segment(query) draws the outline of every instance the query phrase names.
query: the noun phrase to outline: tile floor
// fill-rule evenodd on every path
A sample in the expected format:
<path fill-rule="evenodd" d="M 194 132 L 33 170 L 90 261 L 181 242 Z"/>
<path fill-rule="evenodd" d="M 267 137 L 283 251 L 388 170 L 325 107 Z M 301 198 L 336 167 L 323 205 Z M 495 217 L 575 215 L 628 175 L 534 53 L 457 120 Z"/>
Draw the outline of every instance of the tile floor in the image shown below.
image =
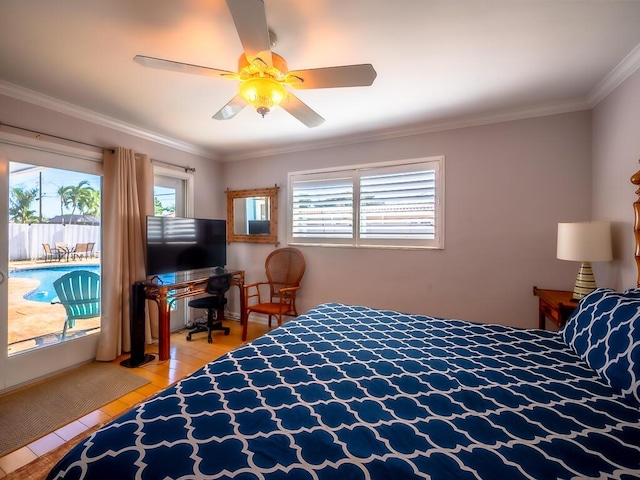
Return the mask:
<path fill-rule="evenodd" d="M 66 442 L 95 425 L 106 422 L 180 379 L 192 373 L 210 361 L 241 345 L 241 325 L 236 321 L 229 320 L 224 323 L 231 328 L 230 336 L 225 336 L 220 332 L 214 333 L 214 340 L 212 344 L 207 343 L 205 333 L 194 335 L 192 342 L 186 342 L 186 332 L 178 332 L 171 335 L 170 359 L 161 363 L 157 359 L 131 371 L 150 380 L 148 384 L 127 394 L 91 413 L 5 456 L 0 458 L 0 479 L 5 476 Z M 255 339 L 269 330 L 268 325 L 258 322 L 249 322 L 248 339 Z M 151 345 L 146 348 L 147 353 L 157 353 L 157 345 Z M 127 353 L 113 362 L 118 364 L 122 359 L 129 358 Z"/>

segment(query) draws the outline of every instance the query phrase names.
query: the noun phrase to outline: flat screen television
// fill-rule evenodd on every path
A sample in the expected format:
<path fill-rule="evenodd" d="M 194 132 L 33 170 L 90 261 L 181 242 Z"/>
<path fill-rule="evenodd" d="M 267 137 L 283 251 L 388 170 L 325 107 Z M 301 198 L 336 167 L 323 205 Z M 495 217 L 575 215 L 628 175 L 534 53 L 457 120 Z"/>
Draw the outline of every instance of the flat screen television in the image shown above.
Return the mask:
<path fill-rule="evenodd" d="M 248 220 L 248 234 L 252 235 L 253 234 L 257 234 L 268 235 L 270 232 L 270 220 Z"/>
<path fill-rule="evenodd" d="M 147 240 L 146 247 L 147 269 L 147 276 L 151 276 L 174 272 L 226 266 L 226 220 L 172 217 L 147 216 Z"/>

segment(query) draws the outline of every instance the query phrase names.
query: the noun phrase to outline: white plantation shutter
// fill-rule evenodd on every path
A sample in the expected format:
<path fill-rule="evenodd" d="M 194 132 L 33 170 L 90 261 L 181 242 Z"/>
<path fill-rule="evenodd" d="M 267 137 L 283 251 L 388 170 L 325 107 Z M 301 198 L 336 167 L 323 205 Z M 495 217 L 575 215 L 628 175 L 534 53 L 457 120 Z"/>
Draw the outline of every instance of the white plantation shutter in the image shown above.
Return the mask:
<path fill-rule="evenodd" d="M 289 220 L 289 243 L 298 244 L 370 246 L 443 248 L 443 167 L 444 157 L 349 167 L 331 171 L 301 172 L 289 174 L 290 215 Z"/>
<path fill-rule="evenodd" d="M 435 169 L 397 173 L 361 176 L 360 184 L 360 239 L 424 239 L 433 240 L 435 236 L 435 208 L 436 202 L 435 179 Z"/>
<path fill-rule="evenodd" d="M 311 176 L 301 180 L 294 181 L 292 185 L 292 208 L 293 212 L 291 228 L 291 233 L 294 238 L 325 242 L 326 241 L 344 243 L 343 239 L 352 239 L 354 234 L 353 183 L 353 178 L 321 178 L 315 179 Z"/>

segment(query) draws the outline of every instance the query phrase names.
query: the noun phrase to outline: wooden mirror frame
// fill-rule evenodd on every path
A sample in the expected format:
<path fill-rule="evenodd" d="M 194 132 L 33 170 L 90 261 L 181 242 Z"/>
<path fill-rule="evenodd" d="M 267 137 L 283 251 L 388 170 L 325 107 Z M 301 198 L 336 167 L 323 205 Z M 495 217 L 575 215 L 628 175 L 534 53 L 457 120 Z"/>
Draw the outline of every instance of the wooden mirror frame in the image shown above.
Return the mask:
<path fill-rule="evenodd" d="M 272 188 L 237 190 L 226 190 L 227 202 L 227 242 L 269 243 L 278 244 L 277 237 L 277 199 L 279 187 L 277 185 Z M 269 214 L 270 230 L 268 235 L 260 234 L 236 234 L 234 231 L 235 218 L 234 205 L 234 200 L 238 198 L 250 198 L 252 197 L 265 197 L 269 198 Z"/>

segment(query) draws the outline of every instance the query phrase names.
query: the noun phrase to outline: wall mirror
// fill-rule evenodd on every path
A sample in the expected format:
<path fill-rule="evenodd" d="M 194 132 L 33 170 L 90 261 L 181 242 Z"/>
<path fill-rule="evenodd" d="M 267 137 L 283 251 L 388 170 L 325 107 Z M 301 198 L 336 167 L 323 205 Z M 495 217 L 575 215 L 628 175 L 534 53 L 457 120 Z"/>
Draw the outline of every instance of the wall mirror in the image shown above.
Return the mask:
<path fill-rule="evenodd" d="M 279 186 L 271 188 L 240 190 L 227 190 L 227 242 L 233 242 L 273 243 L 277 245 L 277 197 Z"/>

